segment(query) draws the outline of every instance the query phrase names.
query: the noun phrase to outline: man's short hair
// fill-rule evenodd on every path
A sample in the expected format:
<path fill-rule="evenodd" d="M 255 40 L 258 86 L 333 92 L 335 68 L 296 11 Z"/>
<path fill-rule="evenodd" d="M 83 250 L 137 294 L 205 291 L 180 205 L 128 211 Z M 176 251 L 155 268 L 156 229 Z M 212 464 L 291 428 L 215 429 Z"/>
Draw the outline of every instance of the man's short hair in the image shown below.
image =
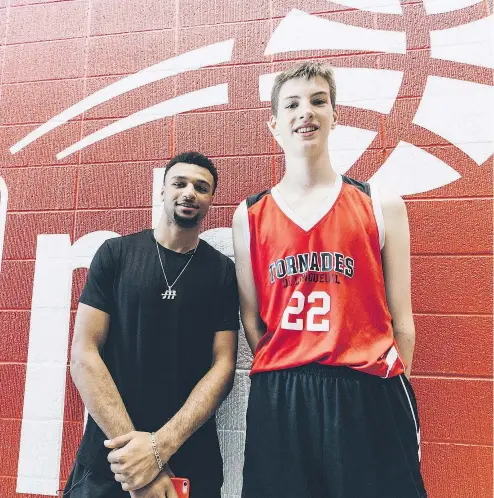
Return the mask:
<path fill-rule="evenodd" d="M 213 195 L 216 189 L 218 180 L 218 176 L 216 168 L 211 160 L 204 155 L 198 152 L 194 151 L 187 152 L 181 153 L 171 158 L 165 167 L 165 171 L 163 181 L 165 181 L 168 172 L 171 167 L 178 163 L 183 163 L 196 165 L 202 167 L 206 169 L 210 172 L 213 177 L 214 182 L 213 189 Z"/>
<path fill-rule="evenodd" d="M 335 109 L 336 103 L 336 84 L 333 69 L 328 65 L 322 62 L 314 61 L 307 61 L 298 64 L 289 69 L 278 74 L 273 85 L 271 93 L 271 105 L 273 117 L 277 115 L 280 90 L 284 83 L 295 78 L 304 78 L 307 80 L 320 76 L 328 82 L 330 91 L 330 99 L 333 109 Z"/>

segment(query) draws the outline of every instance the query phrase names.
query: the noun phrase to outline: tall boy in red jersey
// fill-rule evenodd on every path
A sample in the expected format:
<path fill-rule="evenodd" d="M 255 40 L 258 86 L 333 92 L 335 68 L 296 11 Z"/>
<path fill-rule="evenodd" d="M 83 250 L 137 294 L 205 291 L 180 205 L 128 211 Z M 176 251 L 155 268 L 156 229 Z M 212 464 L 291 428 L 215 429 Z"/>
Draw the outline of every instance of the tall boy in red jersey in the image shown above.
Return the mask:
<path fill-rule="evenodd" d="M 335 173 L 328 153 L 328 136 L 337 124 L 335 81 L 331 67 L 308 61 L 278 75 L 273 86 L 271 128 L 285 150 L 286 172 L 280 183 L 268 191 L 250 197 L 239 206 L 234 216 L 233 229 L 242 318 L 249 345 L 254 353 L 248 409 L 244 472 L 243 498 L 423 498 L 427 496 L 420 471 L 420 431 L 415 397 L 409 381 L 415 338 L 411 306 L 409 230 L 405 204 L 398 195 Z"/>

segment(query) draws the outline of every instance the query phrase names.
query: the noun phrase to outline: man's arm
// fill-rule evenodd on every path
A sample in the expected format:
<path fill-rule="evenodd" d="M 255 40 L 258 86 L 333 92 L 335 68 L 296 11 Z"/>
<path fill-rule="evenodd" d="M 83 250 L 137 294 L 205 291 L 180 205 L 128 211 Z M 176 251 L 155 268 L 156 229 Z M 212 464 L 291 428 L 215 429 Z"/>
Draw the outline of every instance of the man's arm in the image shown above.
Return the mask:
<path fill-rule="evenodd" d="M 74 334 L 71 353 L 70 369 L 72 378 L 89 413 L 108 438 L 112 438 L 133 431 L 134 427 L 113 379 L 101 357 L 100 352 L 105 344 L 108 332 L 110 317 L 107 313 L 82 303 L 80 303 L 77 310 Z M 163 474 L 156 486 L 170 486 L 170 481 L 167 475 Z M 131 493 L 132 498 L 145 497 L 148 490 Z M 154 479 L 159 472 L 156 466 Z M 119 480 L 117 475 L 115 480 Z M 151 443 L 149 447 L 151 452 Z"/>
<path fill-rule="evenodd" d="M 106 366 L 101 357 L 100 352 L 105 344 L 108 332 L 110 318 L 109 314 L 80 302 L 77 312 L 71 353 L 70 370 L 72 378 L 90 415 L 109 439 L 132 431 L 134 427 L 115 384 Z"/>
<path fill-rule="evenodd" d="M 175 415 L 172 419 L 156 432 L 156 440 L 158 452 L 163 463 L 167 462 L 194 432 L 202 426 L 215 412 L 231 390 L 233 385 L 236 362 L 237 344 L 237 331 L 226 330 L 216 332 L 213 347 L 213 360 L 211 368 L 193 389 L 182 408 Z M 140 488 L 150 482 L 150 477 L 156 467 L 156 460 L 154 454 L 149 454 L 148 449 L 150 438 L 149 433 L 132 431 L 105 443 L 108 448 L 120 448 L 110 454 L 108 459 L 111 463 L 112 471 L 121 476 L 122 489 L 126 491 Z"/>
<path fill-rule="evenodd" d="M 105 442 L 105 446 L 114 450 L 107 456 L 117 480 L 121 482 L 123 491 L 141 490 L 155 478 L 158 458 L 165 464 L 190 436 L 212 416 L 232 388 L 236 363 L 238 322 L 238 291 L 233 262 L 225 260 L 223 280 L 215 293 L 215 306 L 213 312 L 216 320 L 213 350 L 212 366 L 191 392 L 183 406 L 170 421 L 155 433 L 157 457 L 150 448 L 151 438 L 150 433 L 133 431 Z M 166 392 L 157 392 L 156 396 L 166 396 Z"/>
<path fill-rule="evenodd" d="M 252 353 L 254 353 L 258 343 L 266 331 L 266 327 L 261 318 L 259 312 L 257 296 L 252 269 L 252 265 L 250 257 L 250 252 L 245 239 L 244 228 L 245 221 L 241 219 L 246 216 L 246 205 L 244 200 L 235 211 L 232 224 L 236 272 L 239 291 L 241 320 L 244 327 L 246 338 Z"/>
<path fill-rule="evenodd" d="M 160 455 L 164 455 L 166 460 L 180 448 L 186 440 L 208 420 L 214 414 L 233 387 L 237 352 L 237 331 L 216 331 L 213 347 L 213 358 L 212 367 L 194 388 L 183 406 L 168 423 L 163 426 L 156 434 L 158 447 Z"/>
<path fill-rule="evenodd" d="M 382 253 L 387 302 L 392 317 L 394 335 L 401 355 L 407 365 L 406 376 L 410 378 L 415 342 L 415 331 L 411 301 L 410 237 L 408 219 L 404 201 L 395 193 L 382 188 L 380 191 L 380 195 L 385 227 L 385 242 Z"/>

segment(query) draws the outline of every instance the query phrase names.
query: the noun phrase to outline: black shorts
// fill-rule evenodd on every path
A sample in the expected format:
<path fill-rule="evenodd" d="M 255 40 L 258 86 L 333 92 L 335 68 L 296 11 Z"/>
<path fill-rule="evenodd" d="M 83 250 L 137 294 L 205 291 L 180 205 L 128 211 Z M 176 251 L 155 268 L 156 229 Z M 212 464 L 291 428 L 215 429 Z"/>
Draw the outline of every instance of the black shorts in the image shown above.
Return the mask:
<path fill-rule="evenodd" d="M 76 461 L 65 487 L 64 491 L 59 493 L 60 498 L 130 498 L 130 493 L 123 491 L 119 482 L 109 479 L 105 476 L 91 471 Z M 221 484 L 213 484 L 191 478 L 191 489 L 190 498 L 221 498 Z"/>
<path fill-rule="evenodd" d="M 359 372 L 345 367 L 333 367 L 311 364 L 304 367 L 253 374 L 247 412 L 247 426 L 242 498 L 423 498 L 427 497 L 420 470 L 420 435 L 416 401 L 411 385 L 404 375 L 386 379 Z"/>

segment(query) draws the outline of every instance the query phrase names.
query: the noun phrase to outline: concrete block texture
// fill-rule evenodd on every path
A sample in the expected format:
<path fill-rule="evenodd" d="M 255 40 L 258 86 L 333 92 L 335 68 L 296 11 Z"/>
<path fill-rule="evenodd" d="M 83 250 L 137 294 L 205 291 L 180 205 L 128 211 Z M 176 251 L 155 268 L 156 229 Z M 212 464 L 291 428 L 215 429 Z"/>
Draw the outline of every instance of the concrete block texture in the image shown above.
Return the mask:
<path fill-rule="evenodd" d="M 250 386 L 250 379 L 247 371 L 243 370 L 237 370 L 233 389 L 218 411 L 217 416 L 218 431 L 244 431 L 246 426 L 245 421 L 245 416 Z"/>
<path fill-rule="evenodd" d="M 218 168 L 219 180 L 213 204 L 202 226 L 203 238 L 233 259 L 231 223 L 237 205 L 248 196 L 270 188 L 282 179 L 285 169 L 284 153 L 266 126 L 271 116 L 268 77 L 300 61 L 316 58 L 336 68 L 338 125 L 329 138 L 332 166 L 359 180 L 378 179 L 405 196 L 411 233 L 412 297 L 416 334 L 413 376 L 422 428 L 422 469 L 430 498 L 492 498 L 493 259 L 492 254 L 494 115 L 492 68 L 493 0 L 0 0 L 0 309 L 0 498 L 40 498 L 62 488 L 70 471 L 83 430 L 84 406 L 66 370 L 77 304 L 88 270 L 72 267 L 68 257 L 55 266 L 39 257 L 40 240 L 66 238 L 72 244 L 88 235 L 108 231 L 123 235 L 151 227 L 162 208 L 152 179 L 174 154 L 195 149 L 209 156 Z M 240 498 L 245 434 L 252 356 L 242 328 L 238 337 L 238 359 L 234 388 L 217 413 L 219 437 L 225 463 L 223 498 Z M 47 290 L 36 293 L 42 281 Z"/>
<path fill-rule="evenodd" d="M 222 490 L 222 498 L 240 498 L 242 483 L 242 473 L 244 457 L 245 433 L 242 431 L 232 431 L 227 430 L 218 432 L 219 436 L 220 445 L 224 462 L 224 472 L 225 478 Z"/>
<path fill-rule="evenodd" d="M 237 364 L 237 368 L 242 369 L 248 370 L 251 368 L 252 360 L 252 353 L 246 339 L 244 330 L 242 326 L 240 331 L 239 331 L 238 352 Z"/>

